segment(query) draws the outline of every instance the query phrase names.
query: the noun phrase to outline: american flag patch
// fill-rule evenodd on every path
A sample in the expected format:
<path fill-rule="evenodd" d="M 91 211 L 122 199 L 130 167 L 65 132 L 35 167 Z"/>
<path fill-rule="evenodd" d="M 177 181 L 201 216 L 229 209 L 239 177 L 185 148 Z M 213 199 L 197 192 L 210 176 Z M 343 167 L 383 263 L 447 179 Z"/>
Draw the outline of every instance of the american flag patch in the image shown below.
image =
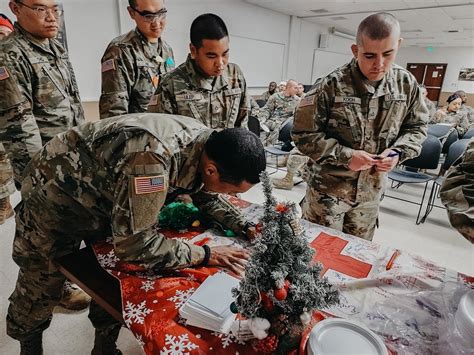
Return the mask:
<path fill-rule="evenodd" d="M 101 64 L 101 72 L 105 72 L 111 70 L 115 70 L 115 64 L 114 59 L 109 59 Z"/>
<path fill-rule="evenodd" d="M 154 193 L 164 191 L 165 188 L 164 183 L 164 178 L 163 174 L 158 176 L 138 177 L 134 177 L 135 193 L 136 195 Z"/>
<path fill-rule="evenodd" d="M 9 78 L 9 74 L 6 68 L 7 67 L 0 67 L 0 80 L 4 80 L 8 78 Z"/>

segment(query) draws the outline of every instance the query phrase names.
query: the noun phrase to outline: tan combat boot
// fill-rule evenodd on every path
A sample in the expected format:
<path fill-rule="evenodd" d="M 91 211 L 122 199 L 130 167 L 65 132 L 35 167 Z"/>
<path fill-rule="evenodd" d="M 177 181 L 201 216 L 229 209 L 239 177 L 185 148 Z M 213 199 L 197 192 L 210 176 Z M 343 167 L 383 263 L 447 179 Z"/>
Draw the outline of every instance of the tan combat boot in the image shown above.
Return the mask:
<path fill-rule="evenodd" d="M 286 172 L 288 173 L 281 179 L 273 179 L 272 182 L 275 187 L 275 188 L 288 190 L 292 190 L 293 186 L 293 180 L 294 174 L 290 172 Z"/>
<path fill-rule="evenodd" d="M 282 159 L 281 156 L 278 160 L 277 167 L 286 167 L 288 159 L 288 155 L 284 155 Z"/>
<path fill-rule="evenodd" d="M 66 281 L 63 287 L 63 291 L 61 299 L 59 305 L 69 310 L 77 310 L 75 311 L 86 309 L 89 305 L 91 298 L 87 294 L 74 284 L 67 280 Z"/>
<path fill-rule="evenodd" d="M 6 220 L 14 215 L 14 211 L 10 203 L 10 201 L 9 197 L 5 197 L 7 198 L 0 199 L 0 225 L 2 225 Z"/>

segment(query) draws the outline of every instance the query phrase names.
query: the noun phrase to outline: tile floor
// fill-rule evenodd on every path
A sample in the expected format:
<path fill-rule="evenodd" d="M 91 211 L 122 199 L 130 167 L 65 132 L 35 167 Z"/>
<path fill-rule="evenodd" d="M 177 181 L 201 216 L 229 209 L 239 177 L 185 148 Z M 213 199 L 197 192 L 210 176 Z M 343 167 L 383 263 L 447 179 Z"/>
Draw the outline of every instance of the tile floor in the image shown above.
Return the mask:
<path fill-rule="evenodd" d="M 436 208 L 432 212 L 426 223 L 416 226 L 415 220 L 418 207 L 395 199 L 386 198 L 381 202 L 380 219 L 380 228 L 375 232 L 374 242 L 385 245 L 390 245 L 411 253 L 420 255 L 436 263 L 474 276 L 474 246 L 451 228 L 445 210 Z M 44 350 L 46 355 L 62 355 L 66 354 L 75 355 L 89 354 L 92 347 L 94 331 L 87 317 L 87 311 L 71 314 L 59 310 L 54 315 L 50 328 L 44 333 Z M 14 219 L 10 219 L 0 227 L 0 354 L 11 355 L 19 353 L 19 343 L 8 337 L 5 332 L 5 318 L 8 306 L 8 298 L 14 287 L 17 275 L 17 268 L 11 258 L 11 251 L 14 232 Z M 129 331 L 123 329 L 120 334 L 118 344 L 123 353 L 127 355 L 141 354 L 140 348 Z M 306 185 L 302 183 L 294 187 L 292 191 L 273 190 L 277 199 L 299 202 L 305 194 Z M 391 195 L 402 197 L 415 201 L 420 200 L 423 189 L 418 186 L 402 186 L 399 191 L 390 191 Z M 264 200 L 261 187 L 257 185 L 241 197 L 258 204 Z M 17 204 L 21 196 L 17 192 L 13 197 L 13 203 Z M 275 177 L 282 176 L 284 172 L 278 172 Z"/>

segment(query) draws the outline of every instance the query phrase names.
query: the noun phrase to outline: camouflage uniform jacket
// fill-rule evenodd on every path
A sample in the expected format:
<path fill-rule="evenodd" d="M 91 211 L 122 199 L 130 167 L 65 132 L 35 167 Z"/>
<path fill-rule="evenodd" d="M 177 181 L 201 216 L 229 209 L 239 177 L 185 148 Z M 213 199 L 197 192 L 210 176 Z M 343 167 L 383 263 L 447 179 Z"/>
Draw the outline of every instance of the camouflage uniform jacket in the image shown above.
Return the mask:
<path fill-rule="evenodd" d="M 272 130 L 278 127 L 283 122 L 288 118 L 294 115 L 296 108 L 301 99 L 297 96 L 286 96 L 282 93 L 274 93 L 268 100 L 264 107 L 262 107 L 259 111 L 258 117 L 261 123 L 266 125 Z"/>
<path fill-rule="evenodd" d="M 271 96 L 276 93 L 278 92 L 275 91 L 272 95 L 268 90 L 266 91 L 261 95 L 261 99 L 267 101 L 268 101 Z"/>
<path fill-rule="evenodd" d="M 167 239 L 156 230 L 159 212 L 166 200 L 179 193 L 192 194 L 193 200 L 203 213 L 216 220 L 237 233 L 241 232 L 245 221 L 242 215 L 221 195 L 201 191 L 202 185 L 198 171 L 198 166 L 205 143 L 213 131 L 190 118 L 178 116 L 143 113 L 126 115 L 83 124 L 55 137 L 34 157 L 26 170 L 22 191 L 22 200 L 17 219 L 17 250 L 21 250 L 21 240 L 35 239 L 34 243 L 40 243 L 42 250 L 49 248 L 61 253 L 60 245 L 65 245 L 68 239 L 104 239 L 112 235 L 117 255 L 122 259 L 148 267 L 171 268 L 200 264 L 205 254 L 202 248 L 178 239 Z"/>
<path fill-rule="evenodd" d="M 474 139 L 471 139 L 460 163 L 451 167 L 448 171 L 444 182 L 440 191 L 441 198 L 443 203 L 447 208 L 451 224 L 464 236 L 469 240 L 474 243 Z"/>
<path fill-rule="evenodd" d="M 436 112 L 436 107 L 435 103 L 430 100 L 426 97 L 424 98 L 428 111 L 428 116 L 430 121 L 432 117 L 433 117 Z"/>
<path fill-rule="evenodd" d="M 474 127 L 474 122 L 472 122 L 471 113 L 466 110 L 459 110 L 456 112 L 447 112 L 446 107 L 438 110 L 432 118 L 431 123 L 448 123 L 452 125 L 457 131 L 459 136 L 462 137 L 470 128 Z"/>
<path fill-rule="evenodd" d="M 373 173 L 369 170 L 358 172 L 348 169 L 353 150 L 361 150 L 378 155 L 388 148 L 396 150 L 400 153 L 400 161 L 416 157 L 421 152 L 421 145 L 426 137 L 428 115 L 426 106 L 415 79 L 409 72 L 394 64 L 376 88 L 367 83 L 355 60 L 337 69 L 324 78 L 318 80 L 297 108 L 292 134 L 296 147 L 315 162 L 312 166 L 312 176 L 309 183 L 317 190 L 350 202 L 366 202 L 375 200 L 379 194 L 386 175 L 382 173 Z"/>
<path fill-rule="evenodd" d="M 194 118 L 210 128 L 221 129 L 235 127 L 246 127 L 249 108 L 249 101 L 245 79 L 241 70 L 236 64 L 229 63 L 223 74 L 218 77 L 205 78 L 199 72 L 194 61 L 189 55 L 187 60 L 173 71 L 165 75 L 161 81 L 155 94 L 150 102 L 149 112 L 177 114 Z"/>
<path fill-rule="evenodd" d="M 77 84 L 67 53 L 56 39 L 41 43 L 15 23 L 15 31 L 0 43 L 0 139 L 4 144 L 10 158 L 15 174 L 16 179 L 20 178 L 23 170 L 33 155 L 39 151 L 44 144 L 57 134 L 63 132 L 72 127 L 84 122 L 84 114 L 79 95 Z"/>
<path fill-rule="evenodd" d="M 150 44 L 137 28 L 128 33 L 114 39 L 107 48 L 101 60 L 102 84 L 102 91 L 99 103 L 100 117 L 103 118 L 130 113 L 146 112 L 149 103 L 158 85 L 161 75 L 174 69 L 175 65 L 172 48 L 160 38 L 157 44 Z"/>

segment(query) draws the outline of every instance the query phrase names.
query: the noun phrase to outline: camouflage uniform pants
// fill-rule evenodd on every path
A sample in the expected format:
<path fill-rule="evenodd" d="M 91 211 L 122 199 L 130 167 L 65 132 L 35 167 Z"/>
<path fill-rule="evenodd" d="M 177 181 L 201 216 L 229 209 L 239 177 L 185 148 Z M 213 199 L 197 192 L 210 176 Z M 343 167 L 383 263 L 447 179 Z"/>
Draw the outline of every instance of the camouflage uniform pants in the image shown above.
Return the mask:
<path fill-rule="evenodd" d="M 81 241 L 72 237 L 59 240 L 51 236 L 44 235 L 38 227 L 41 223 L 36 221 L 36 217 L 21 204 L 17 214 L 17 228 L 13 246 L 13 259 L 20 268 L 15 289 L 9 299 L 10 303 L 7 316 L 7 334 L 13 338 L 21 341 L 26 340 L 39 333 L 43 332 L 50 324 L 54 307 L 60 302 L 65 277 L 58 269 L 52 261 L 56 258 L 78 250 Z M 117 321 L 102 308 L 92 301 L 89 312 L 89 316 L 95 328 L 105 335 L 116 332 L 122 325 Z M 28 221 L 27 225 L 22 221 Z"/>
<path fill-rule="evenodd" d="M 379 200 L 367 202 L 351 204 L 332 196 L 320 192 L 309 186 L 308 186 L 305 198 L 302 205 L 302 212 L 303 218 L 315 223 L 347 233 L 368 240 L 372 240 L 375 229 L 379 208 Z"/>
<path fill-rule="evenodd" d="M 0 143 L 0 199 L 3 199 L 11 195 L 16 191 L 13 178 L 13 172 L 3 145 L 4 144 Z"/>
<path fill-rule="evenodd" d="M 263 144 L 266 145 L 272 145 L 277 143 L 278 141 L 279 134 L 280 130 L 284 124 L 288 119 L 289 118 L 284 118 L 275 117 L 268 119 L 264 124 L 269 130 L 269 132 L 262 132 L 261 135 L 261 139 Z"/>

